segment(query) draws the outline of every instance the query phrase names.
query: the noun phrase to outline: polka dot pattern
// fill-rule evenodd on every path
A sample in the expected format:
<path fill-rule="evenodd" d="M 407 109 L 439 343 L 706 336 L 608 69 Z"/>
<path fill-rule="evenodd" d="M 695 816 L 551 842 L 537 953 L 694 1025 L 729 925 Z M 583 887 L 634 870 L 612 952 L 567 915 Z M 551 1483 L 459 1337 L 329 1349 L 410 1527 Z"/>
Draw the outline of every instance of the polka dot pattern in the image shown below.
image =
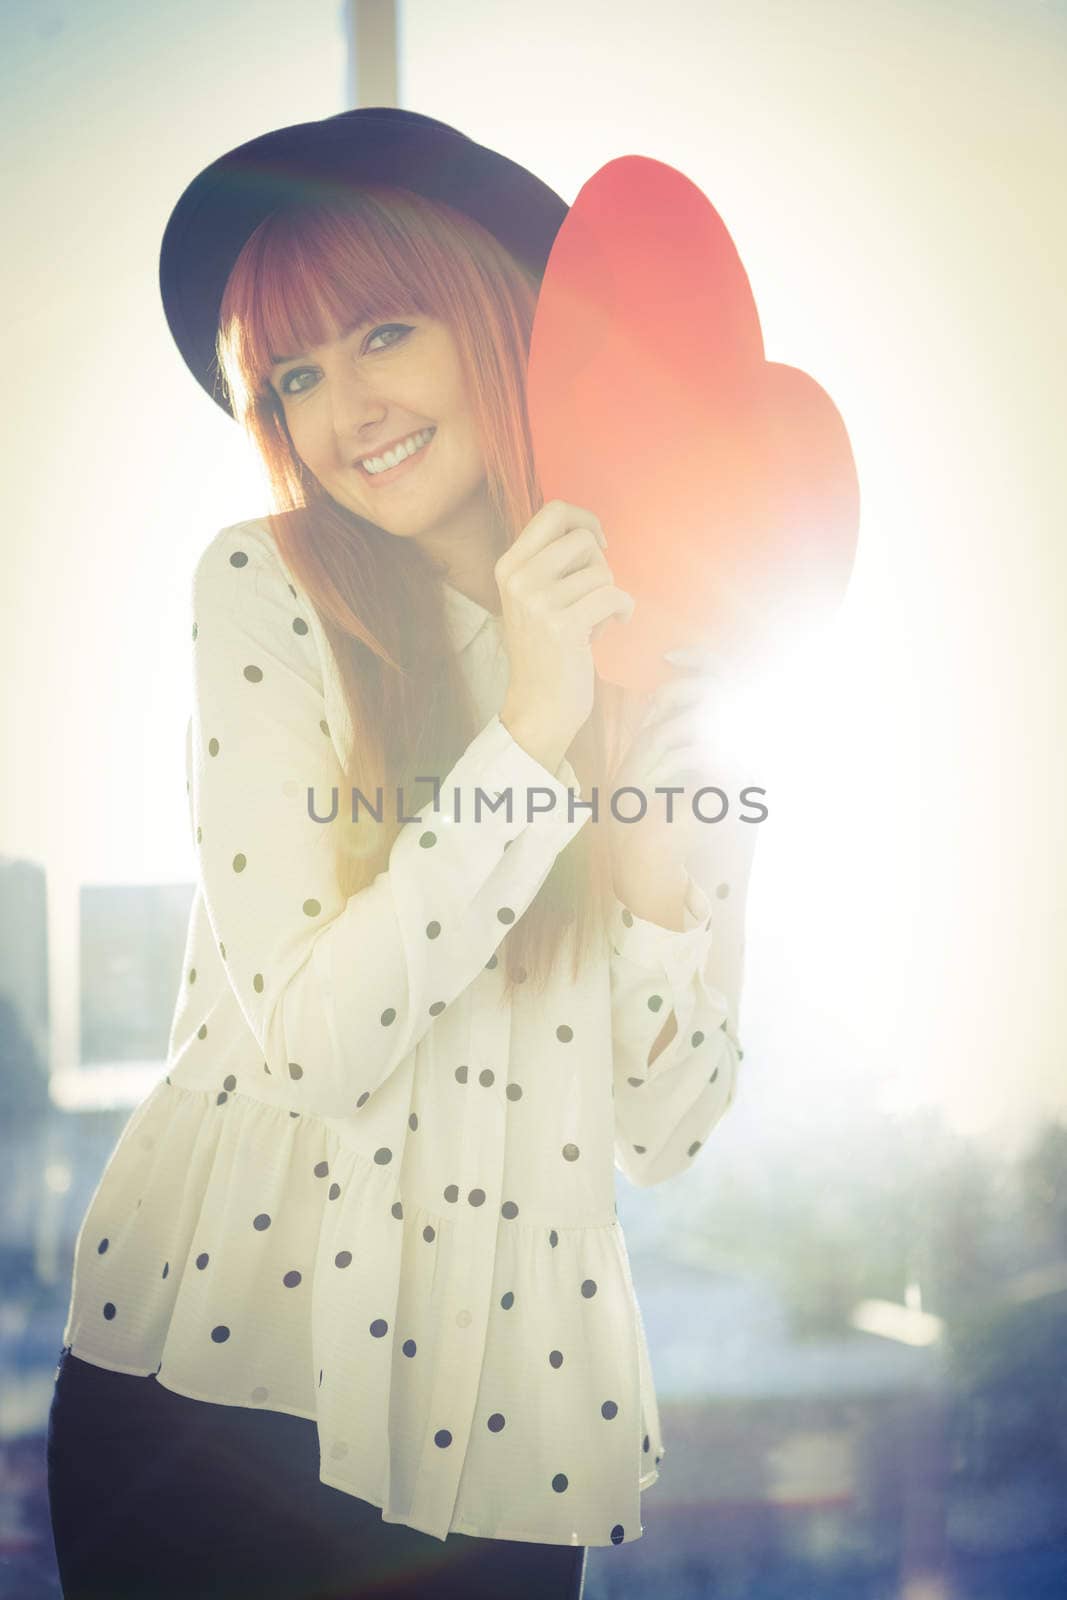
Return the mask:
<path fill-rule="evenodd" d="M 340 698 L 309 601 L 287 580 L 260 523 L 222 538 L 195 589 L 192 660 L 196 678 L 188 799 L 205 894 L 194 904 L 174 1034 L 176 1050 L 154 1101 L 110 1164 L 79 1254 L 74 1340 L 119 1370 L 159 1371 L 168 1321 L 167 1366 L 175 1385 L 233 1405 L 279 1410 L 293 1403 L 292 1372 L 304 1372 L 334 1483 L 352 1490 L 382 1458 L 385 1396 L 404 1482 L 423 1486 L 426 1522 L 445 1504 L 469 1524 L 472 1506 L 522 1504 L 524 1529 L 547 1542 L 618 1543 L 641 1536 L 636 1464 L 661 1457 L 645 1375 L 630 1363 L 635 1329 L 618 1247 L 612 1155 L 635 1181 L 659 1183 L 692 1165 L 733 1094 L 739 1047 L 724 1023 L 722 997 L 699 982 L 714 900 L 719 948 L 741 906 L 728 861 L 706 894 L 690 892 L 682 934 L 618 905 L 605 952 L 576 978 L 565 960 L 545 985 L 514 960 L 520 922 L 564 838 L 557 821 L 522 824 L 522 784 L 542 781 L 473 686 L 484 733 L 466 769 L 488 795 L 515 794 L 515 819 L 485 812 L 479 829 L 451 817 L 445 788 L 436 815 L 401 831 L 392 863 L 390 916 L 373 926 L 342 890 L 337 864 L 349 845 Z M 325 817 L 333 787 L 343 795 L 336 829 L 308 816 L 308 788 Z M 678 1027 L 663 1056 L 647 1059 L 672 1012 Z M 479 1534 L 507 1537 L 489 1517 Z"/>

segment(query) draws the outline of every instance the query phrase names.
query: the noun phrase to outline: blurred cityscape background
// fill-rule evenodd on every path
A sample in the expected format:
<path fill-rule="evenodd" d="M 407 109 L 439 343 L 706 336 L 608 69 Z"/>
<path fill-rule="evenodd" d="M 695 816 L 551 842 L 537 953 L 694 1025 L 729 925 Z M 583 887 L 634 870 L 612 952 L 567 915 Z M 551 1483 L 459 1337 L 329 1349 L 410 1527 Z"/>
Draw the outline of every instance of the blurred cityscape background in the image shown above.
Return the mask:
<path fill-rule="evenodd" d="M 752 280 L 770 357 L 806 368 L 846 416 L 864 498 L 858 563 L 839 625 L 780 706 L 766 780 L 771 810 L 750 887 L 739 1098 L 690 1173 L 647 1191 L 618 1178 L 618 1197 L 660 1398 L 666 1451 L 638 1542 L 589 1552 L 584 1600 L 1050 1600 L 1067 1595 L 1067 994 L 1064 973 L 1067 835 L 1061 491 L 1067 11 L 1039 1 L 876 0 L 786 8 L 770 0 L 494 4 L 487 0 L 222 0 L 167 4 L 41 0 L 6 7 L 4 132 L 15 243 L 6 253 L 10 415 L 3 438 L 8 626 L 0 636 L 0 689 L 7 775 L 0 816 L 0 1600 L 59 1596 L 46 1506 L 44 1436 L 80 1220 L 128 1115 L 162 1074 L 195 873 L 184 791 L 188 585 L 197 553 L 218 528 L 266 509 L 264 486 L 234 427 L 205 402 L 171 345 L 155 288 L 159 237 L 177 194 L 209 159 L 264 130 L 362 104 L 402 104 L 437 116 L 524 161 L 569 199 L 605 160 L 632 151 L 672 162 L 700 183 L 730 226 Z M 670 307 L 656 336 L 684 336 L 684 308 Z"/>

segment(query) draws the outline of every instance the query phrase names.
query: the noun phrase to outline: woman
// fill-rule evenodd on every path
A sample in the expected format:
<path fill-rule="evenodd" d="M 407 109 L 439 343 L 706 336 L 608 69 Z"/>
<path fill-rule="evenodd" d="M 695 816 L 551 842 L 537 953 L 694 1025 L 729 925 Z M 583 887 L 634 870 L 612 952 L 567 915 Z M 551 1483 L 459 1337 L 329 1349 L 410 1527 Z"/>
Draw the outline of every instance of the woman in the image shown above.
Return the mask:
<path fill-rule="evenodd" d="M 193 582 L 189 803 L 200 871 L 164 1079 L 131 1117 L 83 1221 L 50 1427 L 48 1488 L 65 1596 L 579 1595 L 587 1548 L 640 1538 L 640 1491 L 655 1480 L 663 1450 L 647 1351 L 614 1204 L 614 1164 L 641 1186 L 685 1170 L 733 1098 L 740 1054 L 726 997 L 707 980 L 712 900 L 686 871 L 682 831 L 653 816 L 625 826 L 607 811 L 612 786 L 665 784 L 690 767 L 705 682 L 699 670 L 657 694 L 646 728 L 596 680 L 589 644 L 600 628 L 628 620 L 634 600 L 615 585 L 595 513 L 538 495 L 523 401 L 524 365 L 540 273 L 566 207 L 530 173 L 428 117 L 371 109 L 279 131 L 225 156 L 191 184 L 168 224 L 161 265 L 164 303 L 181 352 L 206 390 L 244 425 L 266 464 L 276 512 L 219 532 L 199 558 Z"/>

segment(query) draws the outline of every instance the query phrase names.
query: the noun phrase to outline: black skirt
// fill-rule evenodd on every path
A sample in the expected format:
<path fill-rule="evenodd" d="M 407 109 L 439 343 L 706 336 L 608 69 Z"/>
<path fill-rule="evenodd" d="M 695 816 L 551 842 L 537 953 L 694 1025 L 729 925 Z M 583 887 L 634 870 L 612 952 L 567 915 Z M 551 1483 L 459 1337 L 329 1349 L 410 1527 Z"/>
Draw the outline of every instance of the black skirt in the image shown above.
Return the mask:
<path fill-rule="evenodd" d="M 453 1532 L 443 1541 L 402 1524 L 385 1523 L 379 1508 L 321 1482 L 316 1424 L 287 1414 L 203 1402 L 175 1394 L 152 1378 L 112 1373 L 62 1350 L 49 1417 L 47 1451 L 49 1507 L 64 1600 L 330 1600 L 481 1600 L 506 1594 L 520 1600 L 582 1600 L 586 1548 L 472 1537 Z"/>

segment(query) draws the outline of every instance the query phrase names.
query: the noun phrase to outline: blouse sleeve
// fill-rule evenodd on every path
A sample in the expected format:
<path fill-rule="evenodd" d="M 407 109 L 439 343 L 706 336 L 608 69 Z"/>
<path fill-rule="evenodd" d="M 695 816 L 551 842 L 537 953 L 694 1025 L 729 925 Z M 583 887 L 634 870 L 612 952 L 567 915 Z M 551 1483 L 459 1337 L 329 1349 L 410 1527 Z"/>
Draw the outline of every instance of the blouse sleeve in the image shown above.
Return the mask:
<path fill-rule="evenodd" d="M 736 1018 L 726 994 L 710 982 L 715 933 L 712 905 L 707 893 L 689 874 L 683 930 L 673 930 L 645 921 L 616 900 L 612 938 L 611 972 L 616 1165 L 637 1187 L 651 1187 L 687 1169 L 734 1099 L 738 1067 L 743 1055 L 735 1032 Z M 673 1009 L 676 1033 L 649 1066 L 648 1055 Z"/>
<path fill-rule="evenodd" d="M 438 810 L 428 784 L 404 798 L 406 812 L 419 811 L 394 840 L 387 869 L 347 899 L 340 880 L 343 830 L 350 826 L 352 777 L 346 777 L 326 723 L 319 620 L 293 587 L 276 551 L 241 525 L 216 537 L 199 559 L 193 583 L 192 795 L 203 897 L 231 986 L 276 1082 L 286 1083 L 293 1107 L 328 1116 L 350 1115 L 359 1098 L 375 1091 L 473 980 L 535 896 L 557 856 L 588 820 L 588 811 L 570 807 L 566 788 L 518 743 L 494 714 L 441 781 Z"/>

